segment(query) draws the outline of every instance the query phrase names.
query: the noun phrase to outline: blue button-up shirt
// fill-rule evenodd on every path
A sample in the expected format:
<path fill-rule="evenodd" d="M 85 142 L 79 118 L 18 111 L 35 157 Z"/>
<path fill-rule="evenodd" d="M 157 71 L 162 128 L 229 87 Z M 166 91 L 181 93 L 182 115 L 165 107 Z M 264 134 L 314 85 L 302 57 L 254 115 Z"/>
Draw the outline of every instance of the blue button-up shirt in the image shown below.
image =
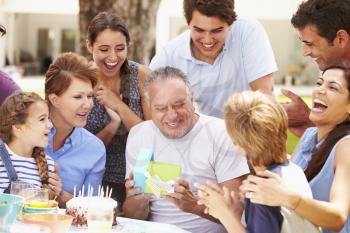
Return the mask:
<path fill-rule="evenodd" d="M 101 140 L 83 128 L 74 128 L 73 132 L 69 136 L 65 141 L 64 146 L 54 152 L 53 147 L 53 138 L 57 130 L 53 126 L 49 138 L 49 142 L 45 152 L 54 159 L 59 166 L 59 176 L 61 177 L 63 185 L 63 190 L 73 194 L 75 186 L 77 193 L 82 189 L 83 185 L 85 186 L 84 193 L 87 194 L 89 184 L 93 187 L 94 194 L 97 194 L 98 188 L 102 181 L 102 179 L 105 169 L 106 156 L 105 147 Z"/>

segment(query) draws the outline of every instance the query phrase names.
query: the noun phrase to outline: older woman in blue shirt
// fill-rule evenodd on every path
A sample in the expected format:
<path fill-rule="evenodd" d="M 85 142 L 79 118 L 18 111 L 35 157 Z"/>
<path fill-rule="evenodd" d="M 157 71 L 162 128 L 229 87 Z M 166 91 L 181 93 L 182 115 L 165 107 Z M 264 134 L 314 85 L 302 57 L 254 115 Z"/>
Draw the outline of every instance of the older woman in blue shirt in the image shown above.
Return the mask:
<path fill-rule="evenodd" d="M 89 185 L 91 185 L 96 193 L 101 182 L 105 169 L 105 147 L 101 140 L 83 128 L 86 124 L 88 115 L 93 105 L 93 89 L 97 82 L 97 72 L 91 63 L 88 63 L 86 59 L 73 53 L 66 53 L 59 56 L 49 68 L 46 74 L 45 85 L 45 96 L 49 103 L 50 111 L 50 117 L 54 127 L 52 128 L 46 153 L 52 157 L 59 164 L 59 173 L 62 179 L 63 187 L 63 192 L 59 197 L 61 202 L 65 203 L 72 197 L 75 187 L 77 191 L 81 190 L 84 184 L 86 193 Z"/>

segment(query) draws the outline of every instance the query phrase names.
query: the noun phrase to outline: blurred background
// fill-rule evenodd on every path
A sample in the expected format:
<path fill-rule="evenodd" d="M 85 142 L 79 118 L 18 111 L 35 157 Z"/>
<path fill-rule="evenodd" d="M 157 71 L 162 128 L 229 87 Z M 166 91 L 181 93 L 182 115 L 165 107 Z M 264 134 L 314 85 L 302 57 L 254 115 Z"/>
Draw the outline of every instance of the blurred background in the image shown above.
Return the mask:
<path fill-rule="evenodd" d="M 87 24 L 97 12 L 105 10 L 115 11 L 126 23 L 131 33 L 132 41 L 129 51 L 129 58 L 147 65 L 154 54 L 160 48 L 168 41 L 187 29 L 187 25 L 183 16 L 182 5 L 182 0 L 0 0 L 0 23 L 6 27 L 7 33 L 0 40 L 0 69 L 7 73 L 25 90 L 35 91 L 43 95 L 43 76 L 52 60 L 61 53 L 71 51 L 87 55 L 85 47 L 85 35 Z M 309 103 L 311 91 L 309 86 L 314 83 L 319 74 L 317 67 L 311 59 L 301 57 L 301 43 L 296 32 L 290 24 L 290 18 L 302 0 L 235 0 L 235 6 L 238 16 L 251 17 L 258 19 L 267 31 L 279 69 L 275 74 L 276 94 L 280 95 L 280 87 L 287 87 L 305 98 Z M 294 147 L 296 139 L 291 137 L 290 148 Z"/>

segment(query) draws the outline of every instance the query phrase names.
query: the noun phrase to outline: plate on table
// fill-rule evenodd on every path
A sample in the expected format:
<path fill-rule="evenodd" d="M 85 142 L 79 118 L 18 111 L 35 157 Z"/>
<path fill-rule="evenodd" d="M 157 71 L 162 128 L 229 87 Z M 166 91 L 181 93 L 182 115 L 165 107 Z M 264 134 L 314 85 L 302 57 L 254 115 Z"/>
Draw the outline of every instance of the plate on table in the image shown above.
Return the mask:
<path fill-rule="evenodd" d="M 24 206 L 23 209 L 23 214 L 41 213 L 58 213 L 58 208 L 56 207 L 51 207 L 53 208 L 48 207 L 44 208 L 40 208 L 34 207 Z"/>

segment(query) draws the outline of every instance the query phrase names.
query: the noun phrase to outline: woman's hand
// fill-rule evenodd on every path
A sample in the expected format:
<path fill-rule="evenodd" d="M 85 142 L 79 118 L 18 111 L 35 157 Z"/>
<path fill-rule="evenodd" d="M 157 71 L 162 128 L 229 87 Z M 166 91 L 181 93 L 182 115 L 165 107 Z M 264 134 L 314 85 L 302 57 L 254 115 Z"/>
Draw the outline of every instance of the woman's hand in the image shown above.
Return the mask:
<path fill-rule="evenodd" d="M 50 189 L 55 195 L 56 196 L 60 196 L 62 192 L 62 183 L 58 173 L 58 166 L 59 165 L 55 164 L 55 172 L 48 172 L 49 179 L 48 180 L 49 185 Z"/>
<path fill-rule="evenodd" d="M 250 199 L 250 201 L 257 204 L 261 204 L 271 206 L 283 206 L 288 207 L 293 209 L 295 206 L 289 206 L 288 197 L 292 194 L 288 188 L 284 183 L 278 174 L 266 170 L 261 172 L 256 173 L 260 176 L 249 175 L 246 180 L 245 179 L 240 187 L 240 191 L 244 194 L 245 197 Z"/>
<path fill-rule="evenodd" d="M 122 101 L 120 97 L 118 96 L 112 91 L 107 87 L 103 85 L 99 85 L 95 88 L 95 92 L 94 94 L 98 102 L 102 105 L 106 107 L 110 108 L 114 110 L 118 110 L 117 109 L 118 104 L 122 103 Z"/>
<path fill-rule="evenodd" d="M 111 120 L 109 124 L 107 126 L 111 133 L 115 134 L 117 129 L 119 128 L 121 121 L 121 119 L 118 113 L 117 113 L 113 110 L 108 107 L 105 107 L 106 111 L 109 116 Z"/>

